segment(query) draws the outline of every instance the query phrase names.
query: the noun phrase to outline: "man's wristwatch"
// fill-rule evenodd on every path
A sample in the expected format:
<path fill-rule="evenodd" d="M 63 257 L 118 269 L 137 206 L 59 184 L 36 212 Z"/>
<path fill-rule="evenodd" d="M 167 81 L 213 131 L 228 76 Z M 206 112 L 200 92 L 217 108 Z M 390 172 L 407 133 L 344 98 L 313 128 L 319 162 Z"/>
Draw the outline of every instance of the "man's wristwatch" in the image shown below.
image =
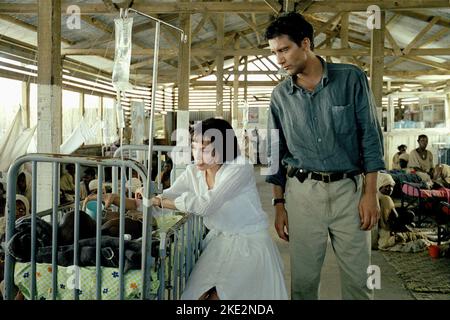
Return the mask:
<path fill-rule="evenodd" d="M 273 198 L 272 201 L 272 205 L 274 206 L 279 203 L 283 203 L 283 204 L 285 203 L 285 199 L 283 198 Z"/>

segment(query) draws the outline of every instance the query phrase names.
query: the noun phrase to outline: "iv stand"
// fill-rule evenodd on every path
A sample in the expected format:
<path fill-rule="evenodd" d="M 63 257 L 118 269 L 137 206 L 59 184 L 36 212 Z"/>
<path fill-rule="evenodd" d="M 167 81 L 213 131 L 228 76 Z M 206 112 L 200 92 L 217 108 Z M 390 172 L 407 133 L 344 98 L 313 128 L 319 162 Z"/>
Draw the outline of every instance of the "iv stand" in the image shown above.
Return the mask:
<path fill-rule="evenodd" d="M 183 30 L 166 22 L 136 10 L 131 8 L 125 9 L 125 17 L 128 11 L 133 12 L 139 15 L 143 16 L 156 22 L 155 31 L 155 38 L 154 49 L 152 83 L 150 116 L 149 123 L 149 138 L 148 163 L 146 187 L 144 189 L 143 205 L 144 221 L 143 243 L 145 247 L 145 254 L 142 255 L 143 279 L 144 277 L 141 299 L 150 299 L 151 286 L 151 274 L 150 269 L 152 264 L 151 255 L 151 230 L 152 226 L 151 222 L 152 212 L 152 207 L 150 201 L 152 194 L 152 164 L 153 142 L 153 134 L 154 130 L 153 126 L 154 120 L 154 113 L 156 101 L 157 80 L 158 72 L 159 43 L 160 35 L 160 25 L 163 24 L 177 30 L 181 33 L 181 40 L 186 44 L 187 38 Z M 164 286 L 164 281 L 160 285 Z M 121 9 L 121 16 L 123 9 Z"/>

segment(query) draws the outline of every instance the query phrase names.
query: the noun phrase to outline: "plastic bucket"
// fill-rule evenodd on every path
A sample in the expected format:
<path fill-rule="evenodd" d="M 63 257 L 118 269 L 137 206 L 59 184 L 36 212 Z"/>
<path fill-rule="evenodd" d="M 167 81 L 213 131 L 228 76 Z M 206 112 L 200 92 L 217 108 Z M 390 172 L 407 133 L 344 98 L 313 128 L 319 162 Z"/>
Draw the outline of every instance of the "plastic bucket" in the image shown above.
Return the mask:
<path fill-rule="evenodd" d="M 429 255 L 433 258 L 439 258 L 440 249 L 439 246 L 435 245 L 431 245 L 428 247 Z"/>

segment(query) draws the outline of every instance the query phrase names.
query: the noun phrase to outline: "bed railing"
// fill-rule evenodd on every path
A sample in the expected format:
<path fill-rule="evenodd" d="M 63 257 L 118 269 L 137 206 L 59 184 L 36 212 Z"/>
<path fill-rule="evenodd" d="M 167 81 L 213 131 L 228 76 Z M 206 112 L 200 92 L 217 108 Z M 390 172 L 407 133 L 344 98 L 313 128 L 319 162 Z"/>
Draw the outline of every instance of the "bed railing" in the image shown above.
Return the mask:
<path fill-rule="evenodd" d="M 105 169 L 111 167 L 114 171 L 121 167 L 121 180 L 119 217 L 120 221 L 119 240 L 119 282 L 120 286 L 118 299 L 124 299 L 124 243 L 125 221 L 125 173 L 127 169 L 136 171 L 143 180 L 147 179 L 145 167 L 133 160 L 109 159 L 94 157 L 77 157 L 66 155 L 40 154 L 32 154 L 18 158 L 13 164 L 8 173 L 8 186 L 7 190 L 8 206 L 6 228 L 6 245 L 11 239 L 14 232 L 16 204 L 16 185 L 20 167 L 27 162 L 31 162 L 32 172 L 31 219 L 30 299 L 36 299 L 36 218 L 51 215 L 52 237 L 52 268 L 53 272 L 51 298 L 56 300 L 58 291 L 57 284 L 57 251 L 58 217 L 60 213 L 74 211 L 74 252 L 73 259 L 74 265 L 78 267 L 79 249 L 78 245 L 80 228 L 79 222 L 80 216 L 80 196 L 81 166 L 97 167 L 98 173 L 98 190 L 102 190 Z M 159 254 L 156 261 L 151 257 L 152 239 L 152 208 L 144 206 L 143 218 L 141 274 L 142 288 L 141 299 L 179 299 L 183 291 L 189 275 L 200 254 L 202 247 L 204 228 L 201 218 L 193 215 L 185 215 L 174 225 L 167 230 L 157 230 L 153 232 L 158 234 L 160 239 Z M 38 163 L 50 163 L 52 167 L 52 185 L 53 201 L 50 209 L 37 213 L 37 199 L 39 195 L 37 189 Z M 75 163 L 75 200 L 73 204 L 60 206 L 59 201 L 59 172 L 61 164 Z M 101 259 L 100 255 L 101 245 L 102 193 L 98 193 L 97 198 L 96 233 L 96 299 L 101 299 Z M 5 260 L 5 293 L 4 298 L 8 300 L 13 299 L 14 273 L 14 257 L 6 251 Z M 151 293 L 152 278 L 150 274 L 155 262 L 159 265 L 157 269 L 160 285 L 156 296 Z M 79 299 L 79 291 L 75 285 L 73 293 L 73 299 Z M 79 283 L 79 279 L 75 279 L 75 284 Z M 114 183 L 118 183 L 117 175 Z"/>

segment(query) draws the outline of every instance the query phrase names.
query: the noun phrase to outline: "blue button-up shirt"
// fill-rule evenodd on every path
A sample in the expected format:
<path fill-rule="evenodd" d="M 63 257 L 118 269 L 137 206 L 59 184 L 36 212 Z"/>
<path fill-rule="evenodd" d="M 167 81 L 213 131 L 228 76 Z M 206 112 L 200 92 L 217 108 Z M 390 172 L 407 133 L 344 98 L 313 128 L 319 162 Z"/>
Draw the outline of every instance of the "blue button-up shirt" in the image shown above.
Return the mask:
<path fill-rule="evenodd" d="M 278 170 L 275 174 L 266 176 L 266 181 L 284 187 L 286 182 L 286 169 L 287 165 L 311 171 L 328 172 L 348 172 L 358 170 L 366 173 L 379 171 L 385 168 L 383 157 L 383 136 L 376 115 L 375 103 L 365 75 L 360 69 L 353 65 L 328 63 L 319 57 L 323 67 L 323 76 L 312 93 L 296 84 L 296 76 L 292 76 L 284 80 L 273 90 L 271 98 L 268 126 L 268 157 L 272 168 L 278 166 Z M 279 139 L 273 139 L 271 129 L 278 129 Z"/>

